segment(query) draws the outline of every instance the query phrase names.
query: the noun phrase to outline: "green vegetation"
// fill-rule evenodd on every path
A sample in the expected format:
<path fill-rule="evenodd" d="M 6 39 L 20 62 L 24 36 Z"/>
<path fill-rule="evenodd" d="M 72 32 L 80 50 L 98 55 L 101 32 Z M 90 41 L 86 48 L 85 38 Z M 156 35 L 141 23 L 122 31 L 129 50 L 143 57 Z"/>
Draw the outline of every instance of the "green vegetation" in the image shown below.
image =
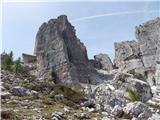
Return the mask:
<path fill-rule="evenodd" d="M 1 68 L 5 70 L 7 70 L 11 72 L 15 72 L 13 73 L 18 74 L 22 73 L 23 69 L 22 71 L 21 61 L 19 57 L 18 59 L 14 61 L 13 58 L 13 54 L 12 50 L 9 54 L 5 53 L 0 57 L 2 57 L 1 60 Z"/>
<path fill-rule="evenodd" d="M 21 59 L 19 57 L 15 62 L 14 60 L 13 71 L 16 75 L 17 74 L 22 73 L 23 70 L 20 62 L 21 62 Z"/>
<path fill-rule="evenodd" d="M 22 86 L 28 89 L 35 90 L 41 92 L 46 88 L 50 89 L 50 90 L 55 92 L 51 95 L 50 94 L 50 98 L 54 98 L 55 95 L 59 94 L 63 94 L 66 99 L 71 101 L 75 103 L 78 103 L 82 101 L 83 99 L 84 101 L 84 94 L 81 92 L 76 91 L 72 89 L 71 88 L 66 86 L 67 85 L 59 84 L 54 84 L 50 82 L 40 82 L 42 83 L 31 84 L 31 83 L 29 84 L 25 84 Z"/>
<path fill-rule="evenodd" d="M 1 60 L 1 65 L 2 69 L 10 71 L 12 71 L 13 59 L 13 52 L 11 52 L 8 54 L 5 53 L 2 57 L 3 57 L 3 60 Z"/>
<path fill-rule="evenodd" d="M 135 101 L 140 101 L 140 97 L 138 93 L 134 90 L 130 89 L 128 89 L 128 93 L 129 99 L 130 100 L 134 102 Z"/>
<path fill-rule="evenodd" d="M 53 94 L 57 93 L 55 94 L 63 94 L 66 99 L 71 101 L 75 103 L 78 103 L 84 100 L 84 96 L 83 93 L 76 91 L 70 88 L 65 85 L 61 84 L 55 84 L 53 89 L 55 93 Z"/>

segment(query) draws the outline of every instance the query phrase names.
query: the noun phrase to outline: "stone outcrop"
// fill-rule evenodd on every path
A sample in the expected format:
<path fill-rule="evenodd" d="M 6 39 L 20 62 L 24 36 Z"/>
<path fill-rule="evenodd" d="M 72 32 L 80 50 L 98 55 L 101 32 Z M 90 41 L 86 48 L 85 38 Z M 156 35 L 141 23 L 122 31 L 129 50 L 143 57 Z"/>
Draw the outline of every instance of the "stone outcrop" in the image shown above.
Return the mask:
<path fill-rule="evenodd" d="M 36 54 L 39 73 L 39 77 L 43 77 L 46 78 L 50 75 L 49 74 L 53 72 L 56 73 L 57 81 L 55 81 L 56 83 L 61 82 L 65 83 L 70 84 L 77 81 L 84 82 L 87 80 L 87 74 L 86 68 L 88 60 L 87 53 L 86 49 L 84 45 L 76 36 L 74 27 L 68 22 L 67 17 L 68 16 L 63 15 L 61 16 L 60 16 L 56 19 L 52 19 L 47 22 L 49 23 L 43 23 L 39 29 L 39 30 L 36 36 L 36 42 L 34 52 Z"/>
<path fill-rule="evenodd" d="M 24 88 L 19 86 L 16 86 L 11 89 L 11 93 L 16 96 L 21 96 L 19 97 L 23 96 L 27 96 L 30 95 L 29 91 L 28 90 Z"/>
<path fill-rule="evenodd" d="M 156 84 L 155 76 L 158 76 L 156 72 L 157 62 L 160 58 L 160 18 L 157 18 L 157 19 L 149 21 L 137 27 L 136 28 L 136 37 L 138 41 L 128 41 L 119 43 L 115 43 L 115 66 L 119 68 L 120 70 L 121 71 L 130 73 L 134 75 L 137 74 L 137 73 L 142 75 L 144 80 L 145 80 L 152 86 Z"/>
<path fill-rule="evenodd" d="M 138 79 L 134 78 L 134 76 L 130 74 L 124 73 L 117 73 L 115 77 L 112 82 L 112 83 L 115 88 L 125 92 L 125 93 L 127 96 L 125 97 L 130 97 L 127 95 L 128 93 L 129 90 L 135 91 L 138 95 L 141 101 L 144 102 L 148 101 L 152 96 L 151 89 L 148 83 Z"/>
<path fill-rule="evenodd" d="M 37 58 L 38 77 L 43 79 L 44 80 L 50 78 L 48 79 L 54 80 L 55 83 L 64 83 L 69 85 L 73 85 L 78 83 L 79 82 L 96 84 L 103 81 L 104 80 L 108 80 L 110 76 L 105 75 L 105 76 L 97 72 L 97 71 L 94 67 L 89 65 L 89 62 L 87 54 L 86 48 L 84 45 L 76 36 L 75 30 L 73 26 L 71 25 L 67 19 L 67 16 L 63 15 L 61 16 L 60 16 L 56 19 L 52 19 L 47 22 L 42 24 L 36 36 L 36 40 L 34 52 Z M 94 62 L 96 62 L 100 65 L 100 69 L 111 70 L 114 68 L 110 59 L 107 55 L 103 54 L 99 54 L 101 55 L 95 56 Z"/>
<path fill-rule="evenodd" d="M 149 21 L 145 23 L 144 24 L 137 27 L 136 28 L 136 36 L 138 40 L 140 47 L 140 51 L 142 55 L 143 62 L 145 67 L 145 69 L 150 70 L 155 70 L 156 65 L 156 61 L 159 57 L 160 55 L 158 49 L 159 47 L 160 49 L 160 18 L 157 18 L 157 19 Z"/>
<path fill-rule="evenodd" d="M 135 41 L 128 41 L 124 42 L 116 43 L 114 44 L 115 50 L 115 62 L 114 60 L 116 67 L 119 67 L 123 65 L 125 61 L 128 61 L 132 59 L 136 59 L 139 58 L 140 52 L 139 48 L 139 44 Z"/>
<path fill-rule="evenodd" d="M 151 110 L 149 109 L 148 108 L 144 103 L 139 102 L 136 102 L 132 103 L 128 103 L 123 109 L 125 118 L 127 118 L 131 119 L 132 118 L 136 118 L 146 120 L 150 117 L 152 116 Z"/>
<path fill-rule="evenodd" d="M 100 69 L 108 71 L 113 70 L 113 65 L 111 60 L 107 54 L 101 54 L 103 53 L 96 55 L 95 54 L 94 58 L 97 64 L 98 63 L 99 63 L 99 67 L 98 65 L 97 67 Z M 94 65 L 95 67 L 97 66 L 96 65 Z"/>
<path fill-rule="evenodd" d="M 160 54 L 159 50 L 160 46 L 160 18 L 157 18 L 157 19 L 149 21 L 140 26 L 136 27 L 136 36 L 138 40 L 140 47 L 140 51 L 142 56 L 141 58 L 143 62 L 144 68 L 145 71 L 148 79 L 147 80 L 150 84 L 151 85 L 155 85 L 155 74 L 157 61 L 159 60 Z"/>
<path fill-rule="evenodd" d="M 157 62 L 156 69 L 155 77 L 155 81 L 157 86 L 160 87 L 160 62 Z"/>

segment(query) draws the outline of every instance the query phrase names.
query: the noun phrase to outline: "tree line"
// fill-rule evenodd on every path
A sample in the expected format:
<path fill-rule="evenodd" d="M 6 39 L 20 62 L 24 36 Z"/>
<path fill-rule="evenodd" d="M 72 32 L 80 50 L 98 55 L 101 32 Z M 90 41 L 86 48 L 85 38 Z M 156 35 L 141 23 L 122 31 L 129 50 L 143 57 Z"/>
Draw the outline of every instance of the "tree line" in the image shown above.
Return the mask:
<path fill-rule="evenodd" d="M 21 63 L 21 58 L 19 57 L 18 59 L 14 60 L 13 57 L 13 52 L 11 51 L 12 52 L 8 53 L 3 52 L 1 55 L 1 69 L 3 70 L 7 70 L 11 72 L 15 72 L 13 73 L 18 74 L 22 73 L 23 69 Z"/>

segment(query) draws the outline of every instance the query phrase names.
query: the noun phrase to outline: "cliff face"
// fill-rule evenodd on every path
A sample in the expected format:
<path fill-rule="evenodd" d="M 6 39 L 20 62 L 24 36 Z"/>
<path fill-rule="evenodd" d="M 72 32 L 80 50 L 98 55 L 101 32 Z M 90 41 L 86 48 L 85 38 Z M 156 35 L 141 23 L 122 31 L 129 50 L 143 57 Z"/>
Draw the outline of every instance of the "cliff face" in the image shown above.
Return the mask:
<path fill-rule="evenodd" d="M 43 23 L 40 28 L 36 36 L 36 42 L 34 52 L 37 56 L 38 76 L 44 79 L 49 79 L 47 78 L 57 77 L 55 83 L 64 83 L 73 84 L 77 82 L 81 82 L 85 83 L 89 81 L 92 83 L 96 83 L 104 80 L 108 80 L 108 78 L 105 74 L 105 77 L 98 73 L 97 70 L 103 70 L 108 72 L 113 71 L 114 67 L 118 68 L 118 71 L 130 73 L 137 76 L 137 75 L 142 79 L 147 81 L 151 86 L 156 84 L 158 79 L 159 72 L 157 73 L 158 64 L 160 60 L 160 18 L 153 20 L 147 22 L 140 26 L 136 27 L 136 36 L 138 41 L 126 41 L 114 44 L 115 48 L 115 55 L 114 66 L 110 59 L 107 55 L 103 54 L 95 55 L 95 60 L 88 60 L 86 48 L 82 42 L 77 38 L 74 27 L 70 24 L 65 15 L 61 15 L 56 19 L 52 19 L 47 22 L 49 23 Z"/>
<path fill-rule="evenodd" d="M 157 19 L 149 21 L 137 27 L 136 28 L 136 36 L 138 41 L 128 41 L 119 43 L 115 43 L 115 65 L 123 71 L 128 72 L 133 74 L 137 73 L 142 75 L 143 77 L 151 86 L 159 82 L 156 82 L 159 77 L 157 76 L 158 74 L 156 69 L 158 65 L 158 63 L 160 56 L 160 18 L 157 18 Z"/>
<path fill-rule="evenodd" d="M 144 24 L 137 27 L 136 28 L 136 36 L 138 40 L 140 46 L 140 50 L 142 55 L 143 62 L 146 69 L 151 69 L 155 70 L 156 65 L 156 61 L 159 59 L 160 53 L 159 55 L 160 41 L 160 18 L 157 18 L 157 19 L 149 21 L 145 23 Z"/>
<path fill-rule="evenodd" d="M 85 77 L 81 75 L 85 73 L 84 72 L 83 70 L 86 65 L 88 60 L 86 48 L 85 47 L 76 36 L 74 27 L 69 23 L 66 16 L 62 15 L 63 16 L 60 16 L 56 19 L 52 19 L 47 22 L 49 23 L 43 23 L 39 29 L 39 30 L 36 36 L 36 42 L 34 52 L 36 54 L 39 73 L 39 77 L 48 77 L 50 73 L 55 72 L 58 80 L 54 82 L 61 82 L 70 83 L 78 81 L 78 79 L 83 80 L 84 78 Z"/>

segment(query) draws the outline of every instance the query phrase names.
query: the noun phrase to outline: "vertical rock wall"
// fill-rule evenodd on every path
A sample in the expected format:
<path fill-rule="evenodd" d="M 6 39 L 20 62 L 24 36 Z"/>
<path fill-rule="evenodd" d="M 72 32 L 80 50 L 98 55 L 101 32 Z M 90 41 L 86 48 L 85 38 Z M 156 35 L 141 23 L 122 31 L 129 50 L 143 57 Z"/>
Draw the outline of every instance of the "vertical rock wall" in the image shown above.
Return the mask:
<path fill-rule="evenodd" d="M 49 23 L 43 23 L 39 29 L 39 30 L 36 36 L 36 42 L 34 52 L 36 54 L 37 58 L 37 62 L 39 73 L 39 77 L 48 78 L 52 72 L 56 72 L 57 81 L 54 82 L 61 82 L 71 84 L 69 83 L 75 82 L 79 80 L 82 81 L 84 77 L 82 75 L 84 71 L 82 71 L 84 66 L 86 66 L 88 60 L 86 48 L 85 47 L 76 36 L 74 27 L 69 23 L 66 16 L 62 15 L 63 16 L 60 16 L 56 19 L 52 19 L 47 22 Z"/>

